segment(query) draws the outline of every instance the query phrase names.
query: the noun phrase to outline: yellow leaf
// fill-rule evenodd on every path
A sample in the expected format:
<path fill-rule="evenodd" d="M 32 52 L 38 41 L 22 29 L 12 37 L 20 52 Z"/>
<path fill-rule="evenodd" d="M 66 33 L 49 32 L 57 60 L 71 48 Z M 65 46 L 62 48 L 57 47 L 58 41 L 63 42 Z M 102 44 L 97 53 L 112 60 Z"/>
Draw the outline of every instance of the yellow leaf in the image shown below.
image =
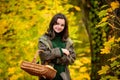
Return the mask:
<path fill-rule="evenodd" d="M 0 28 L 0 35 L 7 31 L 9 29 L 7 20 L 0 20 L 0 25 L 1 23 Z"/>
<path fill-rule="evenodd" d="M 106 54 L 110 53 L 111 48 L 112 44 L 114 44 L 115 39 L 114 35 L 113 37 L 109 39 L 109 41 L 104 43 L 104 47 L 105 48 L 101 49 L 101 54 Z"/>
<path fill-rule="evenodd" d="M 12 75 L 14 76 L 10 77 L 10 80 L 18 80 L 19 76 L 17 75 Z"/>
<path fill-rule="evenodd" d="M 114 43 L 115 39 L 114 35 L 113 37 L 109 39 L 109 41 L 104 43 L 104 46 L 109 46 L 109 47 Z"/>
<path fill-rule="evenodd" d="M 90 75 L 87 73 L 78 73 L 79 76 L 75 76 L 72 80 L 90 80 Z"/>
<path fill-rule="evenodd" d="M 111 49 L 110 47 L 106 47 L 103 49 L 101 49 L 101 54 L 109 54 Z"/>
<path fill-rule="evenodd" d="M 118 1 L 115 1 L 110 4 L 112 9 L 115 10 L 117 8 L 119 8 L 119 4 L 120 5 Z"/>
<path fill-rule="evenodd" d="M 80 66 L 85 65 L 79 61 L 81 60 L 75 60 L 74 64 L 80 67 Z"/>
<path fill-rule="evenodd" d="M 109 61 L 113 61 L 117 59 L 117 57 L 113 57 L 108 60 Z"/>
<path fill-rule="evenodd" d="M 105 22 L 106 22 L 109 17 L 107 16 L 103 18 L 102 19 L 100 23 Z"/>
<path fill-rule="evenodd" d="M 14 67 L 10 67 L 12 68 L 8 68 L 8 74 L 13 74 L 16 70 L 16 68 Z"/>
<path fill-rule="evenodd" d="M 0 69 L 0 73 L 4 72 L 2 71 L 4 70 Z"/>
<path fill-rule="evenodd" d="M 120 54 L 119 56 L 116 56 L 109 59 L 108 61 L 114 61 L 119 58 L 120 58 Z"/>
<path fill-rule="evenodd" d="M 81 58 L 80 60 L 83 64 L 87 64 L 92 62 L 91 61 L 89 58 L 85 57 Z"/>
<path fill-rule="evenodd" d="M 79 8 L 81 7 L 76 6 L 73 7 L 78 11 L 82 10 Z"/>
<path fill-rule="evenodd" d="M 98 73 L 99 75 L 104 74 L 108 73 L 106 72 L 111 68 L 107 65 L 103 66 L 102 65 L 102 69 L 98 71 Z"/>
<path fill-rule="evenodd" d="M 120 42 L 120 38 L 119 38 L 115 40 L 118 42 Z"/>
<path fill-rule="evenodd" d="M 107 12 L 112 12 L 113 11 L 110 7 L 109 9 L 108 7 Z"/>
<path fill-rule="evenodd" d="M 85 67 L 81 67 L 79 71 L 80 72 L 86 72 L 87 70 L 87 68 Z"/>
<path fill-rule="evenodd" d="M 113 43 L 115 39 L 115 36 L 114 36 L 108 41 L 111 43 Z"/>

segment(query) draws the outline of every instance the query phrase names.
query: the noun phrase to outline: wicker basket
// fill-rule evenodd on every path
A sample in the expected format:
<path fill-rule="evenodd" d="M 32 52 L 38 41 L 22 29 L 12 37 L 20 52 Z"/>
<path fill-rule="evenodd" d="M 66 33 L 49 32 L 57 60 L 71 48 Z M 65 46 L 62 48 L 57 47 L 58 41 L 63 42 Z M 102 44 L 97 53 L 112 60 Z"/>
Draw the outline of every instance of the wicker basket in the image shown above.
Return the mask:
<path fill-rule="evenodd" d="M 35 56 L 34 57 L 32 62 L 24 61 L 23 60 L 20 66 L 21 68 L 22 69 L 26 72 L 32 75 L 37 76 L 41 76 L 48 79 L 53 79 L 54 78 L 56 74 L 56 70 L 52 67 L 48 65 L 46 65 L 36 64 L 36 58 L 38 55 L 38 54 L 40 51 L 43 52 L 41 51 L 43 50 L 39 50 L 39 52 L 37 50 L 37 52 Z"/>

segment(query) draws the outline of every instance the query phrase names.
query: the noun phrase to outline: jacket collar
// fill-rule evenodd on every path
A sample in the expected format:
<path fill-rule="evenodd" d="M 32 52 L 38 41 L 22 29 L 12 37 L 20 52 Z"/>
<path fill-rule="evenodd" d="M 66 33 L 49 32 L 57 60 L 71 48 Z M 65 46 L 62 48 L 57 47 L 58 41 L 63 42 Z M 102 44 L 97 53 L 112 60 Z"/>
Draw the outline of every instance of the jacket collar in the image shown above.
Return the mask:
<path fill-rule="evenodd" d="M 43 42 L 49 49 L 52 49 L 53 48 L 52 43 L 48 36 L 47 35 L 43 35 L 40 39 L 39 41 Z M 68 49 L 73 43 L 73 42 L 69 37 L 66 42 L 66 49 Z"/>

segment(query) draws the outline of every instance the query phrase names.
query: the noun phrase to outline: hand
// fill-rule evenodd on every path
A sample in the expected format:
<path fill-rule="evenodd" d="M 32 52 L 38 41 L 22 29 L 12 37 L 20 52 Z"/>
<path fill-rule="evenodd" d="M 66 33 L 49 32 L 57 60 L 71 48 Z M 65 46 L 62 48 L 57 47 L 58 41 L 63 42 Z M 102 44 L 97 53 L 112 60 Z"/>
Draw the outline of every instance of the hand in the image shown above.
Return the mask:
<path fill-rule="evenodd" d="M 62 52 L 68 56 L 70 54 L 68 50 L 67 49 L 63 49 L 62 47 Z"/>

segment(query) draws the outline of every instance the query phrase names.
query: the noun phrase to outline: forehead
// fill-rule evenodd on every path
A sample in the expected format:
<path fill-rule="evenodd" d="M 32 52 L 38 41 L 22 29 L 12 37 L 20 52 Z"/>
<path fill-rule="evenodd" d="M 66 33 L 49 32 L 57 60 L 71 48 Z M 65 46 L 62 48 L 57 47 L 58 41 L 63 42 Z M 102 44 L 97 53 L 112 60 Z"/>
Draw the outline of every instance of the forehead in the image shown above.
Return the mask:
<path fill-rule="evenodd" d="M 65 24 L 65 20 L 60 18 L 58 18 L 57 21 L 57 23 Z"/>

